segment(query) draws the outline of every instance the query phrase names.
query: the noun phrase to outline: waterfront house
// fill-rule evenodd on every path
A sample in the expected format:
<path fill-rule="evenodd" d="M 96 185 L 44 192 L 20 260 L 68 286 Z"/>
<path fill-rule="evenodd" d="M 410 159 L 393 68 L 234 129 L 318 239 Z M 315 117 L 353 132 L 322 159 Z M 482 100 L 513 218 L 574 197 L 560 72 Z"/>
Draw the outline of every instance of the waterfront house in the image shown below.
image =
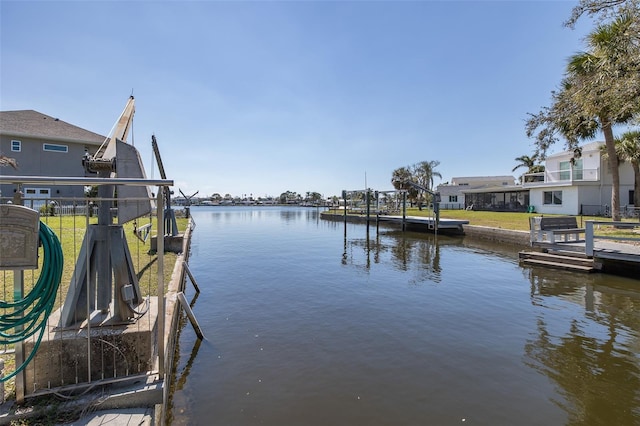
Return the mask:
<path fill-rule="evenodd" d="M 452 178 L 451 183 L 442 184 L 438 185 L 436 192 L 440 193 L 440 209 L 454 209 L 473 208 L 474 201 L 468 199 L 466 194 L 471 190 L 476 190 L 485 191 L 491 188 L 510 188 L 514 186 L 515 180 L 513 176 L 478 176 L 474 177 L 456 177 Z"/>
<path fill-rule="evenodd" d="M 546 158 L 544 172 L 525 174 L 521 184 L 506 184 L 473 188 L 469 187 L 461 189 L 465 206 L 474 210 L 505 211 L 531 211 L 542 214 L 587 215 L 609 215 L 612 189 L 612 176 L 602 149 L 604 142 L 593 142 L 582 146 L 580 158 L 575 158 L 575 151 L 565 151 L 551 155 Z M 622 162 L 619 167 L 620 181 L 620 203 L 622 210 L 633 206 L 634 187 L 634 175 L 631 165 L 627 162 Z M 442 204 L 447 202 L 444 190 L 441 194 Z"/>
<path fill-rule="evenodd" d="M 61 120 L 33 110 L 0 111 L 0 151 L 5 157 L 15 161 L 18 167 L 5 166 L 0 168 L 0 173 L 4 175 L 20 176 L 85 177 L 85 170 L 81 161 L 85 153 L 93 154 L 104 141 L 106 137 L 81 128 Z M 22 191 L 26 200 L 30 198 L 38 199 L 38 204 L 51 197 L 84 197 L 83 188 L 78 186 L 39 185 L 37 186 L 25 186 Z M 0 188 L 2 203 L 12 198 L 16 187 L 11 184 L 2 184 Z"/>
<path fill-rule="evenodd" d="M 529 190 L 530 203 L 538 213 L 577 215 L 581 214 L 588 215 L 606 215 L 611 202 L 612 184 L 612 176 L 606 158 L 603 154 L 602 149 L 604 142 L 593 142 L 582 146 L 581 156 L 574 159 L 574 151 L 565 151 L 546 157 L 544 172 L 526 175 L 536 179 L 526 179 L 522 187 Z M 622 162 L 619 167 L 620 185 L 620 202 L 621 208 L 633 205 L 634 186 L 634 176 L 632 168 L 629 162 Z"/>

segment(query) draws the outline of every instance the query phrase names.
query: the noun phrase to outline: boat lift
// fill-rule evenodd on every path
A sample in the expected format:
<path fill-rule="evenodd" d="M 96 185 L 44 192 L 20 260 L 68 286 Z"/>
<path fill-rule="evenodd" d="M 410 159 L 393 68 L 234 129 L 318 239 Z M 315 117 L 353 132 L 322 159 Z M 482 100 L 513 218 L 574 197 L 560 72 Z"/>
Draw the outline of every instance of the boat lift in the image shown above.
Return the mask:
<path fill-rule="evenodd" d="M 378 225 L 380 212 L 378 207 L 379 194 L 398 193 L 402 193 L 402 229 L 405 230 L 407 221 L 406 216 L 406 201 L 407 189 L 384 191 L 372 191 L 370 188 L 365 190 L 358 190 L 352 191 L 342 190 L 342 196 L 344 203 L 344 220 L 346 225 L 347 217 L 347 198 L 349 194 L 364 193 L 364 200 L 366 208 L 362 213 L 366 215 L 366 221 L 369 226 L 371 212 L 372 194 L 376 203 L 376 225 Z M 410 186 L 427 193 L 431 195 L 434 214 L 432 220 L 428 224 L 429 229 L 437 233 L 440 220 L 439 204 L 441 199 L 440 194 L 412 181 L 406 180 L 398 180 L 393 183 L 399 183 L 402 187 Z"/>
<path fill-rule="evenodd" d="M 113 323 L 127 323 L 142 315 L 137 308 L 143 301 L 137 278 L 123 228 L 123 224 L 131 220 L 150 214 L 155 206 L 149 186 L 104 184 L 98 186 L 98 223 L 89 225 L 80 251 L 60 318 L 60 327 L 67 327 L 84 320 L 93 325 Z M 125 142 L 130 130 L 135 109 L 134 97 L 130 96 L 123 111 L 110 134 L 93 156 L 86 153 L 82 161 L 87 172 L 105 180 L 111 178 L 127 178 L 146 179 L 144 168 L 138 152 L 135 147 Z M 112 208 L 117 200 L 117 224 L 113 223 Z M 113 302 L 113 312 L 109 307 Z"/>
<path fill-rule="evenodd" d="M 174 211 L 171 205 L 171 194 L 172 192 L 169 187 L 164 187 L 163 190 L 165 209 L 165 230 L 169 233 L 166 235 L 174 236 L 178 236 L 178 228 Z M 162 180 L 166 179 L 166 175 L 156 139 L 155 135 L 152 135 L 152 147 L 158 166 L 161 177 Z"/>
<path fill-rule="evenodd" d="M 439 206 L 441 199 L 439 192 L 435 192 L 415 182 L 408 180 L 401 180 L 397 179 L 392 182 L 394 183 L 398 183 L 403 186 L 408 185 L 416 189 L 420 190 L 429 194 L 432 196 L 432 201 L 434 216 L 434 220 L 433 224 L 430 224 L 429 227 L 433 227 L 433 231 L 437 233 L 440 219 L 440 211 Z M 406 190 L 405 190 L 403 206 L 403 218 L 406 217 Z M 404 228 L 404 220 L 403 222 L 403 230 Z"/>

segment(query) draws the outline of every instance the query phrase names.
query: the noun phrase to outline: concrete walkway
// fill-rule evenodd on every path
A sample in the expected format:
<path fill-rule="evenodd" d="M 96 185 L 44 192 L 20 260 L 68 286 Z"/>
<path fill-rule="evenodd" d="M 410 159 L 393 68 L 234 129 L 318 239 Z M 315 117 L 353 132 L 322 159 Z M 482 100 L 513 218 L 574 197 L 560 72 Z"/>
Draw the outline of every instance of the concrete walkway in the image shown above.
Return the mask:
<path fill-rule="evenodd" d="M 154 424 L 153 419 L 153 408 L 131 408 L 129 409 L 118 409 L 95 412 L 88 416 L 86 416 L 75 422 L 67 424 L 70 426 L 97 426 L 101 425 L 118 426 L 133 426 L 142 425 L 149 426 Z"/>

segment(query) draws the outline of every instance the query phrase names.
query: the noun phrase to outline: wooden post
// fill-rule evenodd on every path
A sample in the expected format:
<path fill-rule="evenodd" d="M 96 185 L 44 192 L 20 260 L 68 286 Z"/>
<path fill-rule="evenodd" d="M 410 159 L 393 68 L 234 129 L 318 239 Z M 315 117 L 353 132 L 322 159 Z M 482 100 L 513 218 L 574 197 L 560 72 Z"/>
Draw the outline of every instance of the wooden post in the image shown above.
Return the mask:
<path fill-rule="evenodd" d="M 177 294 L 179 302 L 185 311 L 199 339 L 201 340 L 205 339 L 203 333 L 185 297 L 183 292 L 178 292 Z"/>
<path fill-rule="evenodd" d="M 184 260 L 183 262 L 183 266 L 195 289 L 197 293 L 200 293 L 200 290 L 198 285 L 189 268 L 187 263 Z"/>

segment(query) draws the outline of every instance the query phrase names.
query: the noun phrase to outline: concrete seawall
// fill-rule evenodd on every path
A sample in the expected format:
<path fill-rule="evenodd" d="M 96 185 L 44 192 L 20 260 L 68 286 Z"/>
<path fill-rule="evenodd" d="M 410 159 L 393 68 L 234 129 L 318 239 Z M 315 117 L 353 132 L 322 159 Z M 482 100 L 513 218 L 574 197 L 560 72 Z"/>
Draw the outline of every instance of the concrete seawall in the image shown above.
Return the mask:
<path fill-rule="evenodd" d="M 507 229 L 470 225 L 464 225 L 463 227 L 465 235 L 469 237 L 478 238 L 497 242 L 501 242 L 526 246 L 530 246 L 530 234 L 528 231 L 506 230 Z"/>
<path fill-rule="evenodd" d="M 506 229 L 481 226 L 471 225 L 462 225 L 463 229 L 463 234 L 468 237 L 498 242 L 502 242 L 517 245 L 530 246 L 530 235 L 529 231 L 508 230 Z M 344 215 L 337 213 L 322 213 L 321 218 L 333 221 L 344 221 Z M 365 223 L 367 219 L 365 215 L 347 215 L 346 222 Z M 375 225 L 376 221 L 375 215 L 370 218 L 370 223 Z M 384 224 L 388 226 L 398 226 L 386 223 Z"/>
<path fill-rule="evenodd" d="M 167 414 L 168 405 L 174 371 L 173 372 L 175 351 L 179 334 L 178 331 L 181 307 L 178 301 L 178 292 L 185 292 L 186 280 L 186 273 L 184 265 L 188 263 L 190 253 L 191 235 L 194 228 L 191 219 L 184 234 L 182 250 L 178 255 L 176 260 L 167 292 L 165 296 L 166 308 L 164 343 L 165 353 L 165 374 L 163 386 L 163 404 L 158 404 L 155 408 L 155 419 L 154 423 L 157 425 L 164 425 Z"/>

